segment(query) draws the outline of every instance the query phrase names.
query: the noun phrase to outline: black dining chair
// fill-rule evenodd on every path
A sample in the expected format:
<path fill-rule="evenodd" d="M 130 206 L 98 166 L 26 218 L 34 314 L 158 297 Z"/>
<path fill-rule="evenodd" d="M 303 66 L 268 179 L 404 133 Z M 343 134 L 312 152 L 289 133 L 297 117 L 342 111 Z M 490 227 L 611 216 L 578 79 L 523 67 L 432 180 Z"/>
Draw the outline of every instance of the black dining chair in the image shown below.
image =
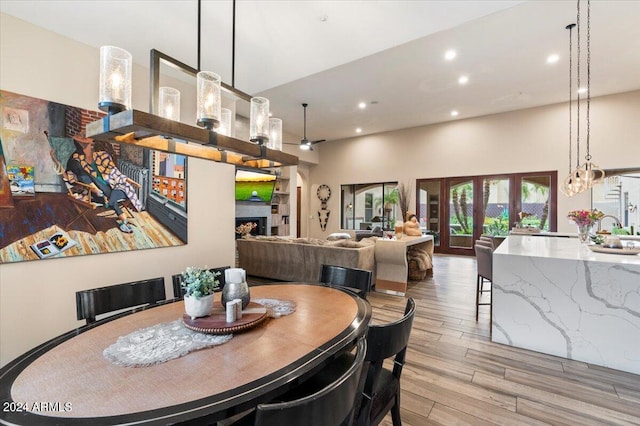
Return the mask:
<path fill-rule="evenodd" d="M 400 405 L 400 380 L 405 360 L 407 346 L 411 331 L 416 308 L 413 298 L 409 298 L 406 304 L 404 316 L 395 322 L 379 325 L 370 325 L 367 334 L 367 353 L 365 357 L 365 371 L 363 369 L 364 387 L 359 405 L 356 409 L 355 425 L 378 425 L 391 409 L 393 426 L 401 426 Z M 384 360 L 393 357 L 393 370 L 389 370 L 383 367 Z"/>
<path fill-rule="evenodd" d="M 367 348 L 367 341 L 362 337 L 357 344 L 355 357 L 346 354 L 333 361 L 332 365 L 342 364 L 343 370 L 338 376 L 316 392 L 293 400 L 275 403 L 261 404 L 257 406 L 255 411 L 254 426 L 309 426 L 348 425 L 352 424 L 354 409 L 354 402 L 358 393 L 361 374 Z"/>
<path fill-rule="evenodd" d="M 315 426 L 352 425 L 355 405 L 363 386 L 362 377 L 364 360 L 367 346 L 366 339 L 363 337 L 358 340 L 355 353 L 346 352 L 338 356 L 317 374 L 291 389 L 271 402 L 259 405 L 256 408 L 227 419 L 217 422 L 217 426 L 276 426 L 286 425 Z"/>
<path fill-rule="evenodd" d="M 372 284 L 372 272 L 368 270 L 331 265 L 321 264 L 320 282 L 326 284 L 351 288 L 355 290 L 362 297 L 366 299 L 368 294 L 371 290 Z"/>
<path fill-rule="evenodd" d="M 164 277 L 150 279 L 126 283 L 76 292 L 76 300 L 77 320 L 85 319 L 87 324 L 95 322 L 98 315 L 119 311 L 128 308 L 135 308 L 144 305 L 157 303 L 166 299 Z"/>
<path fill-rule="evenodd" d="M 181 286 L 182 280 L 182 274 L 173 274 L 172 277 L 172 281 L 174 296 L 174 298 L 179 299 L 184 299 L 184 290 Z M 226 282 L 225 279 L 225 270 L 230 268 L 230 266 L 225 266 L 221 267 L 208 269 L 213 272 L 220 272 L 220 275 L 217 277 L 219 281 L 219 286 L 217 291 L 222 291 L 223 288 Z"/>
<path fill-rule="evenodd" d="M 491 248 L 476 244 L 474 246 L 476 255 L 477 265 L 476 301 L 476 321 L 478 321 L 479 313 L 479 306 L 486 305 L 490 305 L 490 315 L 492 315 L 492 292 L 491 288 L 487 290 L 483 287 L 486 279 L 492 285 L 492 261 L 493 251 Z M 490 293 L 490 302 L 480 302 L 480 295 L 485 292 Z"/>

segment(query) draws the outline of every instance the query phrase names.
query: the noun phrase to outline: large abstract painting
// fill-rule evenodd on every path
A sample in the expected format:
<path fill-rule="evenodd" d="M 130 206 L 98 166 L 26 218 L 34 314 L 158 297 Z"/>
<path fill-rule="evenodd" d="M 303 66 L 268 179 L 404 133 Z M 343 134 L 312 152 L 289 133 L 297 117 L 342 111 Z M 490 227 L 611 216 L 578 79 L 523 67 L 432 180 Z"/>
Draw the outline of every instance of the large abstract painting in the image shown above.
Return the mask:
<path fill-rule="evenodd" d="M 0 90 L 0 158 L 0 175 L 3 179 L 2 194 L 4 198 L 0 205 L 0 263 L 185 245 L 187 241 L 186 228 L 186 161 L 184 157 L 123 145 L 100 142 L 85 137 L 84 130 L 87 123 L 100 119 L 103 113 L 70 106 Z"/>

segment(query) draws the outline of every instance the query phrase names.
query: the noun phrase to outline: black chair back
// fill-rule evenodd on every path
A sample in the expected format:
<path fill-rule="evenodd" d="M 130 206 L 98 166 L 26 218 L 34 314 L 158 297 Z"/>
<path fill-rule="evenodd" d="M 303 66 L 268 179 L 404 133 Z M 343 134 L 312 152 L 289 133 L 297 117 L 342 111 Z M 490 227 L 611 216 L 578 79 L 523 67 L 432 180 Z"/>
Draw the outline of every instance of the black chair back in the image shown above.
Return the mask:
<path fill-rule="evenodd" d="M 367 346 L 365 339 L 360 339 L 357 345 L 357 353 L 350 367 L 337 380 L 315 393 L 295 400 L 270 404 L 261 404 L 256 407 L 254 426 L 321 426 L 347 424 L 352 423 L 354 401 L 359 387 L 359 383 Z"/>
<path fill-rule="evenodd" d="M 172 281 L 174 296 L 174 298 L 180 299 L 184 298 L 184 290 L 181 286 L 182 280 L 182 274 L 176 274 L 172 276 Z M 218 276 L 219 284 L 219 288 L 215 291 L 220 291 L 223 289 L 226 282 L 225 279 L 225 270 L 230 268 L 230 266 L 225 266 L 221 267 L 208 269 L 212 272 L 220 272 L 220 276 Z"/>
<path fill-rule="evenodd" d="M 384 417 L 388 411 L 392 409 L 392 418 L 394 426 L 401 424 L 400 417 L 400 379 L 405 360 L 407 346 L 411 331 L 416 308 L 413 298 L 409 298 L 406 305 L 404 316 L 397 321 L 381 325 L 370 325 L 367 334 L 367 353 L 365 359 L 369 364 L 367 369 L 361 404 L 357 416 L 357 424 L 363 425 L 378 424 Z M 384 360 L 395 355 L 392 372 L 383 369 Z"/>
<path fill-rule="evenodd" d="M 330 265 L 321 265 L 320 282 L 331 285 L 342 286 L 359 290 L 359 294 L 366 299 L 368 294 L 371 290 L 372 284 L 372 272 L 367 270 Z"/>
<path fill-rule="evenodd" d="M 96 321 L 96 316 L 102 314 L 139 306 L 147 304 L 152 304 L 166 299 L 164 277 L 150 279 L 81 291 L 76 292 L 76 298 L 77 320 L 85 319 L 88 324 Z"/>

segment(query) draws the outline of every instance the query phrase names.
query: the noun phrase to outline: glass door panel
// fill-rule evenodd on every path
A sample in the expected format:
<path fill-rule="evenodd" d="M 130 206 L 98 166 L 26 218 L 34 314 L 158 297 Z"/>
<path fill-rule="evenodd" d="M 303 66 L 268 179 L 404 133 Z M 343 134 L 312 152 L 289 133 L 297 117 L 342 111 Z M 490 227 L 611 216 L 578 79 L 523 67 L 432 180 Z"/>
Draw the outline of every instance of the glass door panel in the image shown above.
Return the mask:
<path fill-rule="evenodd" d="M 523 176 L 521 182 L 521 209 L 516 220 L 520 221 L 521 225 L 536 228 L 538 228 L 543 231 L 549 231 L 550 227 L 549 220 L 551 177 L 547 175 L 533 176 Z"/>
<path fill-rule="evenodd" d="M 440 208 L 440 187 L 441 189 L 440 179 L 433 179 L 429 180 L 418 180 L 418 204 L 416 210 L 422 232 L 426 234 L 434 236 L 434 242 L 436 247 L 440 245 L 440 235 L 441 231 L 440 226 L 441 215 Z"/>
<path fill-rule="evenodd" d="M 509 234 L 510 226 L 513 218 L 510 215 L 510 178 L 484 178 L 482 181 L 482 204 L 480 212 L 481 217 L 479 219 L 483 225 L 481 233 L 485 235 L 498 236 L 505 236 Z"/>
<path fill-rule="evenodd" d="M 472 249 L 474 242 L 474 223 L 473 204 L 474 182 L 471 178 L 466 180 L 452 180 L 449 186 L 449 215 L 448 219 L 449 239 L 449 248 L 457 248 Z"/>

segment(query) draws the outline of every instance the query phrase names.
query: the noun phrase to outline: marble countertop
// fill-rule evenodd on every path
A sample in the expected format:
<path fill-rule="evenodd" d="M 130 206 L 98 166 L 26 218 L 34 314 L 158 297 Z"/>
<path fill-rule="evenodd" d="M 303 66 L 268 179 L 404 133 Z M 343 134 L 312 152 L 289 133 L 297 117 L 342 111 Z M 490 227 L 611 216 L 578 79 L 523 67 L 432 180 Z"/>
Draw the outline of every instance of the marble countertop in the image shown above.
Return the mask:
<path fill-rule="evenodd" d="M 577 238 L 577 233 L 555 232 L 548 232 L 544 232 L 534 233 L 527 233 L 525 232 L 521 234 L 513 233 L 509 235 L 528 235 L 532 236 L 553 237 L 560 237 Z M 638 241 L 640 244 L 640 235 L 616 235 L 622 240 L 627 240 Z M 611 234 L 603 234 L 604 238 Z"/>
<path fill-rule="evenodd" d="M 495 250 L 494 255 L 529 256 L 531 257 L 576 260 L 599 262 L 640 265 L 640 255 L 627 255 L 600 253 L 592 252 L 587 246 L 582 244 L 575 238 L 566 238 L 519 235 L 511 235 Z M 637 248 L 640 244 L 635 240 L 635 245 Z"/>

